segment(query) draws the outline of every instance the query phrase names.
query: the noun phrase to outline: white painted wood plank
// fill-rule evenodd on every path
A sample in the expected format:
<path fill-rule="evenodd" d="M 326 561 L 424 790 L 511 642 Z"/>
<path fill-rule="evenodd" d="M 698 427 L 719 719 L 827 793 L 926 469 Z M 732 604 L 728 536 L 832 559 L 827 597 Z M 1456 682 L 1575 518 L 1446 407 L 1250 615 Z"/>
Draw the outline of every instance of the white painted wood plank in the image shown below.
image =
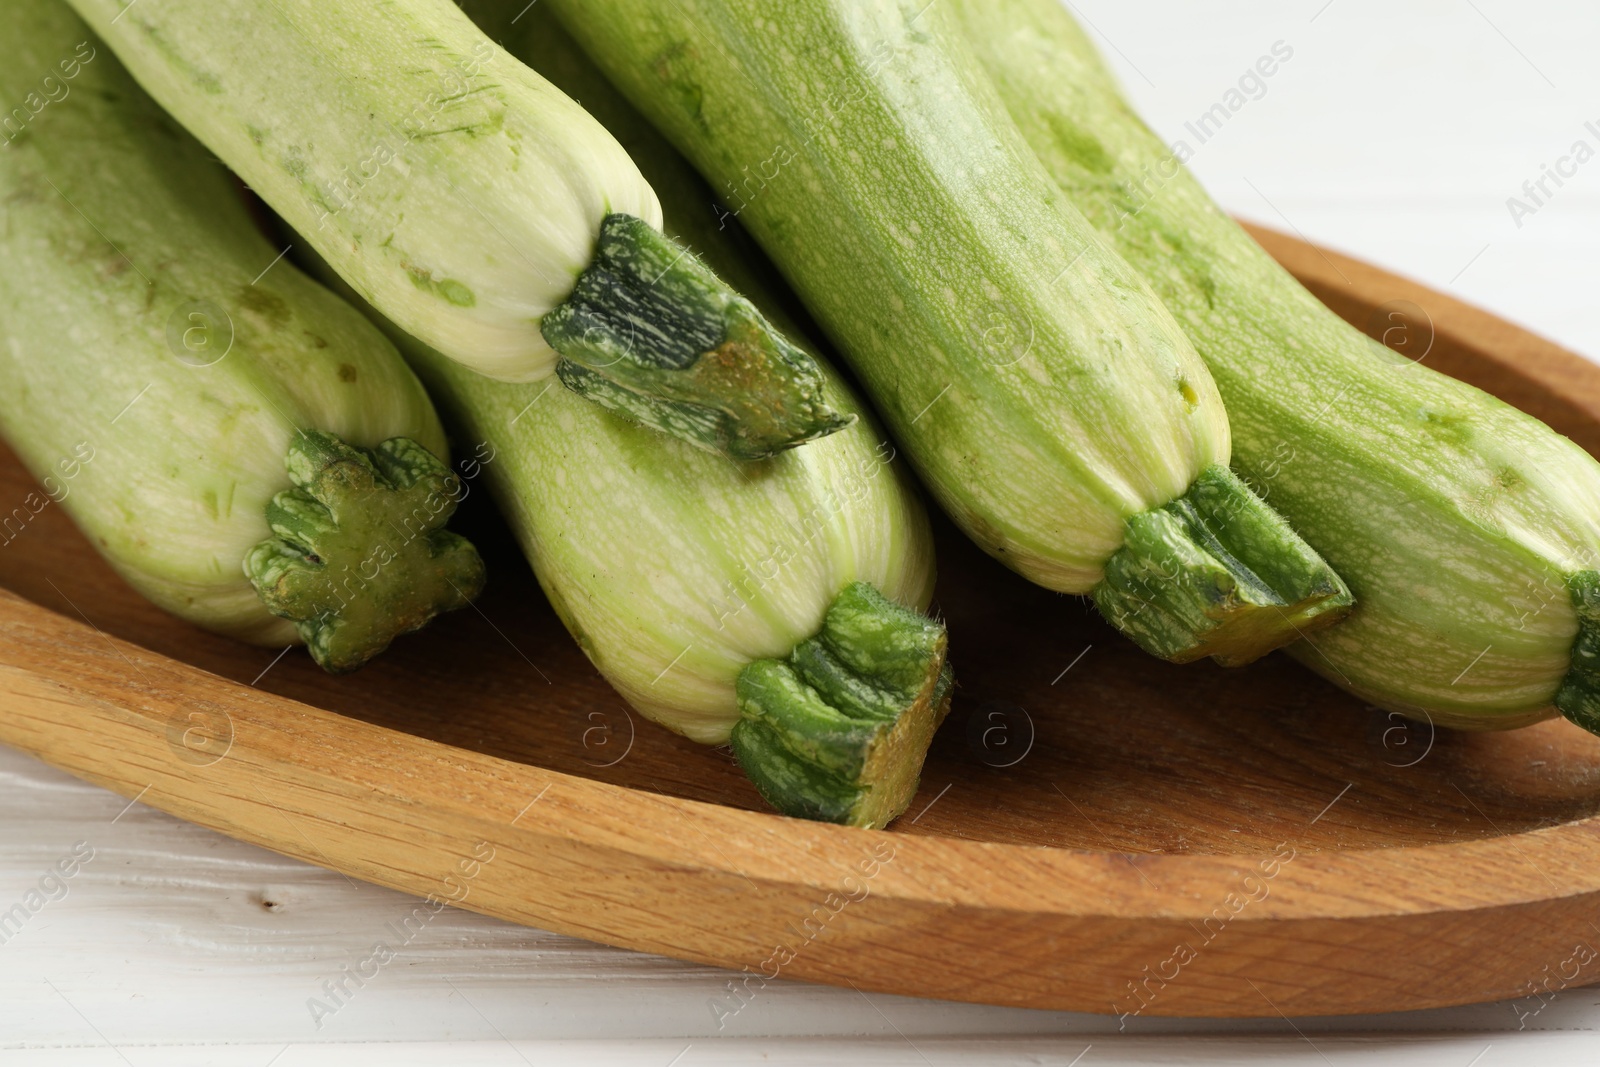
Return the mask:
<path fill-rule="evenodd" d="M 1212 1037 L 1099 1039 L 1028 1037 L 962 1038 L 934 1042 L 902 1039 L 731 1039 L 709 1040 L 390 1043 L 302 1046 L 124 1047 L 120 1057 L 106 1048 L 36 1050 L 8 1055 L 7 1067 L 339 1067 L 368 1063 L 394 1067 L 430 1067 L 457 1063 L 480 1067 L 518 1067 L 579 1064 L 589 1067 L 704 1067 L 757 1064 L 781 1067 L 871 1063 L 876 1067 L 1077 1067 L 1233 1067 L 1240 1064 L 1270 1064 L 1279 1067 L 1341 1067 L 1361 1063 L 1380 1063 L 1387 1067 L 1491 1067 L 1535 1062 L 1543 1067 L 1591 1067 L 1595 1060 L 1593 1039 L 1586 1034 L 1532 1034 L 1512 1047 L 1492 1034 L 1464 1034 L 1438 1038 L 1382 1038 L 1342 1035 L 1306 1040 L 1296 1037 L 1264 1037 L 1244 1046 L 1237 1039 Z"/>

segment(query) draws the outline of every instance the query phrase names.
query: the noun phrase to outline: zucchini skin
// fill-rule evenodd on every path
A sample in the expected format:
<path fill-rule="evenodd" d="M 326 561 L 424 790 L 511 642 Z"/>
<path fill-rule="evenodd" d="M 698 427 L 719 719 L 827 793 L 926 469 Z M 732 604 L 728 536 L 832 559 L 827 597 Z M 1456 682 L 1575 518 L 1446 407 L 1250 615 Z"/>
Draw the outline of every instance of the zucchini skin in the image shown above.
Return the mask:
<path fill-rule="evenodd" d="M 1035 582 L 1062 592 L 1087 593 L 1100 581 L 1131 517 L 1181 498 L 1204 468 L 1230 460 L 1228 421 L 1210 375 L 1164 307 L 1055 190 L 968 55 L 954 45 L 941 6 L 890 0 L 682 0 L 557 0 L 555 13 L 620 89 L 708 176 L 727 201 L 742 200 L 740 220 L 766 249 L 847 358 L 936 499 L 983 549 Z"/>
<path fill-rule="evenodd" d="M 72 0 L 77 10 L 121 57 L 143 86 L 280 213 L 359 293 L 410 333 L 498 379 L 533 380 L 552 373 L 557 356 L 538 331 L 541 318 L 565 299 L 588 264 L 603 217 L 620 212 L 660 226 L 660 204 L 626 153 L 579 106 L 495 47 L 447 0 L 372 3 L 365 0 L 177 0 L 129 5 L 120 0 Z"/>
<path fill-rule="evenodd" d="M 284 459 L 298 430 L 316 427 L 364 448 L 402 435 L 445 457 L 444 433 L 423 388 L 389 343 L 359 314 L 288 264 L 256 230 L 226 172 L 149 100 L 66 5 L 43 0 L 15 0 L 0 45 L 0 94 L 21 101 L 51 72 L 55 99 L 0 150 L 0 429 L 29 470 L 48 487 L 93 545 L 130 584 L 165 610 L 206 628 L 265 645 L 297 643 L 294 625 L 267 612 L 241 566 L 253 546 L 270 535 L 265 510 L 276 494 L 291 487 Z M 208 363 L 230 334 L 232 348 Z"/>
<path fill-rule="evenodd" d="M 934 552 L 927 515 L 890 445 L 838 375 L 822 361 L 829 403 L 859 418 L 846 430 L 757 463 L 740 464 L 631 424 L 552 384 L 505 384 L 473 374 L 411 338 L 396 335 L 464 441 L 473 440 L 487 480 L 554 608 L 591 661 L 628 702 L 648 718 L 699 743 L 732 745 L 741 765 L 765 798 L 785 814 L 864 826 L 884 826 L 910 803 L 931 736 L 949 710 L 952 689 L 944 626 L 921 615 L 934 594 Z M 691 168 L 608 85 L 540 6 L 517 19 L 487 3 L 468 3 L 488 31 L 599 114 L 645 169 L 667 206 L 670 230 L 798 338 L 727 231 L 716 228 L 708 190 Z"/>
<path fill-rule="evenodd" d="M 898 703 L 898 713 L 862 720 L 801 687 L 808 717 L 790 712 L 791 693 L 774 693 L 751 678 L 790 671 L 794 655 L 824 632 L 833 610 L 864 592 L 891 603 L 890 616 L 913 616 L 931 603 L 935 576 L 933 542 L 926 514 L 890 446 L 838 376 L 825 362 L 826 395 L 837 410 L 860 416 L 847 430 L 756 463 L 738 463 L 626 421 L 553 384 L 500 383 L 476 374 L 402 333 L 369 309 L 421 375 L 462 440 L 474 440 L 486 481 L 558 616 L 592 663 L 629 704 L 652 721 L 701 744 L 730 744 L 761 795 L 786 815 L 880 828 L 902 813 L 914 794 L 926 748 L 949 709 L 953 689 L 942 624 L 924 647 L 928 673 L 922 686 L 901 688 L 860 670 L 854 678 Z M 805 742 L 815 737 L 855 757 L 823 763 Z"/>
<path fill-rule="evenodd" d="M 1065 11 L 1049 0 L 957 0 L 953 8 L 1030 143 L 1068 196 L 1144 274 L 1186 328 L 1216 379 L 1232 416 L 1236 467 L 1346 579 L 1358 601 L 1349 619 L 1290 652 L 1306 666 L 1374 704 L 1460 728 L 1509 728 L 1550 717 L 1574 659 L 1582 593 L 1600 562 L 1600 466 L 1574 443 L 1498 399 L 1388 351 L 1326 309 L 1219 210 L 1168 148 L 1132 112 L 1087 37 Z M 1562 709 L 1580 706 L 1586 696 L 1568 690 Z"/>
<path fill-rule="evenodd" d="M 597 404 L 705 448 L 743 459 L 759 459 L 841 429 L 849 421 L 822 402 L 822 375 L 809 355 L 785 343 L 752 306 L 661 233 L 657 198 L 624 150 L 578 104 L 492 44 L 450 0 L 173 0 L 141 5 L 115 0 L 73 0 L 152 94 L 285 217 L 361 295 L 415 337 L 492 378 L 533 382 L 560 370 L 563 382 Z"/>
<path fill-rule="evenodd" d="M 819 632 L 828 606 L 851 581 L 869 582 L 892 601 L 921 610 L 931 601 L 934 574 L 932 540 L 926 516 L 893 461 L 894 451 L 867 422 L 769 460 L 742 465 L 630 424 L 553 385 L 496 384 L 404 339 L 400 342 L 462 437 L 488 446 L 495 459 L 484 463 L 485 476 L 555 609 L 592 662 L 629 703 L 651 719 L 700 743 L 725 744 L 740 717 L 734 683 L 752 661 L 786 657 L 797 643 Z M 828 394 L 844 410 L 865 414 L 832 374 Z"/>

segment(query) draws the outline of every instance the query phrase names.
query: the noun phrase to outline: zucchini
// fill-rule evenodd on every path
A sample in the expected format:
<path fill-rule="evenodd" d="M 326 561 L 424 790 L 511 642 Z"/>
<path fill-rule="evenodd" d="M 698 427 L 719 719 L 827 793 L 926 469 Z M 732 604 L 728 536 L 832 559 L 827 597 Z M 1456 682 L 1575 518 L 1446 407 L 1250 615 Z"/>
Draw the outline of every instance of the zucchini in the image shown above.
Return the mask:
<path fill-rule="evenodd" d="M 1561 713 L 1591 731 L 1600 725 L 1600 467 L 1574 443 L 1492 396 L 1398 356 L 1336 317 L 1276 264 L 1212 202 L 1170 149 L 1136 118 L 1081 29 L 1054 0 L 956 0 L 953 6 L 1000 93 L 1062 190 L 1146 277 L 1181 322 L 1212 370 L 1233 419 L 1236 466 L 1348 580 L 1359 602 L 1349 619 L 1290 653 L 1314 670 L 1373 704 L 1457 728 L 1511 728 Z"/>
<path fill-rule="evenodd" d="M 648 718 L 703 744 L 727 744 L 767 802 L 787 815 L 881 828 L 910 804 L 931 735 L 948 712 L 952 690 L 945 626 L 921 614 L 933 596 L 934 558 L 927 516 L 870 417 L 825 362 L 825 394 L 835 409 L 861 416 L 845 431 L 763 461 L 740 464 L 646 431 L 548 385 L 497 383 L 470 372 L 410 338 L 396 337 L 460 431 L 495 450 L 484 472 L 556 611 L 593 663 L 630 704 Z M 673 231 L 761 304 L 772 321 L 788 324 L 707 210 L 711 195 L 697 175 L 619 98 L 538 5 L 512 24 L 487 5 L 478 5 L 487 26 L 507 33 L 506 45 L 606 119 L 661 193 Z"/>
<path fill-rule="evenodd" d="M 1349 593 L 1328 566 L 1231 473 L 1228 422 L 1211 377 L 1176 323 L 1138 277 L 1060 196 L 951 29 L 941 5 L 898 0 L 673 0 L 554 0 L 556 14 L 621 90 L 712 180 L 841 349 L 937 499 L 967 534 L 992 555 L 1035 582 L 1065 593 L 1091 593 L 1106 618 L 1148 650 L 1170 659 L 1245 662 L 1338 618 L 1349 608 Z"/>
<path fill-rule="evenodd" d="M 357 313 L 289 265 L 257 232 L 228 174 L 149 100 L 69 8 L 52 0 L 17 0 L 0 43 L 0 95 L 22 101 L 40 87 L 49 99 L 0 149 L 0 429 L 20 458 L 117 571 L 155 604 L 202 627 L 266 645 L 304 640 L 324 668 L 350 670 L 439 612 L 464 605 L 483 583 L 483 567 L 473 546 L 442 528 L 457 503 L 441 426 L 420 384 L 387 340 Z"/>
<path fill-rule="evenodd" d="M 661 233 L 658 199 L 621 147 L 573 101 L 493 46 L 449 0 L 160 0 L 72 0 L 150 93 L 294 226 L 353 287 L 408 332 L 486 375 L 527 382 L 552 374 L 591 400 L 702 446 L 753 459 L 839 429 L 845 421 L 820 399 L 821 375 L 811 358 L 770 329 L 757 311 Z"/>

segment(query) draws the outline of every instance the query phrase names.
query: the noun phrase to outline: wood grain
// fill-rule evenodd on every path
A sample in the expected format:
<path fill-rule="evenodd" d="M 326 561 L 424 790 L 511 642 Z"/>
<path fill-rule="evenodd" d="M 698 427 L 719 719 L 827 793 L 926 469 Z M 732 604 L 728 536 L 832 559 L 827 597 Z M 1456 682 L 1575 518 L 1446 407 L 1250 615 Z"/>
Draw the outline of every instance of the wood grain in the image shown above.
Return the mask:
<path fill-rule="evenodd" d="M 820 826 L 767 815 L 725 752 L 696 747 L 631 716 L 569 641 L 478 493 L 463 516 L 493 568 L 490 593 L 353 678 L 326 678 L 300 653 L 244 648 L 163 617 L 120 583 L 52 506 L 0 552 L 0 739 L 92 781 L 242 839 L 394 888 L 557 931 L 693 960 L 890 992 L 1028 1006 L 1185 1015 L 1316 1014 L 1394 1010 L 1517 996 L 1571 957 L 1600 901 L 1600 743 L 1559 721 L 1506 735 L 1435 734 L 1362 706 L 1278 656 L 1244 671 L 1153 663 L 1099 623 L 1084 602 L 1029 587 L 943 529 L 939 607 L 949 620 L 961 689 L 909 814 L 887 834 Z M 1374 308 L 1409 300 L 1432 323 L 1428 364 L 1476 383 L 1543 417 L 1592 451 L 1600 450 L 1600 369 L 1533 336 L 1407 281 L 1267 232 L 1256 236 L 1340 314 L 1371 329 Z M 32 485 L 9 456 L 0 466 L 0 501 L 22 501 Z"/>

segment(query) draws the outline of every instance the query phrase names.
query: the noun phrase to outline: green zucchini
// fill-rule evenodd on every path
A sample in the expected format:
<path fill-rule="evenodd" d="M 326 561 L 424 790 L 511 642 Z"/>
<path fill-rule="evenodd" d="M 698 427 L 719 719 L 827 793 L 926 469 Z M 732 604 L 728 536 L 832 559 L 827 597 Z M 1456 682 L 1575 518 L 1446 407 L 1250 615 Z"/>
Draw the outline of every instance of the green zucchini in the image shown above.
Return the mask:
<path fill-rule="evenodd" d="M 30 515 L 57 502 L 120 574 L 156 605 L 206 628 L 268 645 L 305 641 L 329 670 L 352 669 L 439 612 L 464 605 L 483 583 L 483 566 L 471 544 L 442 528 L 457 502 L 440 423 L 420 384 L 388 341 L 357 313 L 291 266 L 257 232 L 227 173 L 150 101 L 70 9 L 54 0 L 16 0 L 0 43 L 0 92 L 5 100 L 40 100 L 0 146 L 0 431 L 45 488 L 7 513 L 4 539 L 24 536 Z"/>
<path fill-rule="evenodd" d="M 841 349 L 938 501 L 985 550 L 1033 581 L 1059 591 L 1090 594 L 1111 622 L 1153 653 L 1181 661 L 1207 656 L 1242 663 L 1339 618 L 1350 602 L 1337 576 L 1227 469 L 1231 449 L 1227 419 L 1209 373 L 1160 301 L 1055 190 L 936 4 L 896 0 L 553 0 L 557 15 L 624 93 L 711 179 Z"/>
<path fill-rule="evenodd" d="M 742 458 L 759 458 L 841 428 L 845 420 L 821 399 L 821 375 L 811 358 L 770 329 L 757 311 L 661 233 L 658 199 L 625 152 L 578 105 L 492 45 L 449 0 L 72 0 L 150 93 L 291 223 L 353 287 L 408 332 L 486 375 L 517 382 L 542 379 L 552 374 L 591 400 L 692 442 Z"/>
<path fill-rule="evenodd" d="M 785 814 L 862 826 L 883 826 L 910 804 L 931 735 L 948 712 L 952 690 L 945 626 L 923 615 L 933 594 L 934 560 L 928 519 L 880 432 L 838 376 L 822 361 L 829 403 L 860 418 L 844 431 L 766 460 L 742 465 L 639 428 L 548 385 L 491 382 L 398 333 L 396 337 L 464 438 L 483 442 L 495 457 L 483 470 L 551 602 L 591 661 L 632 706 L 652 720 L 703 744 L 730 744 L 741 766 L 769 803 Z M 773 322 L 788 323 L 706 209 L 711 194 L 691 168 L 622 102 L 539 5 L 511 24 L 488 5 L 470 5 L 513 51 L 595 111 L 630 149 L 662 197 L 670 230 L 761 304 Z"/>
<path fill-rule="evenodd" d="M 1133 113 L 1085 35 L 1055 0 L 955 0 L 952 7 L 1032 146 L 1067 195 L 1148 279 L 1185 328 L 1212 370 L 1233 419 L 1236 466 L 1348 580 L 1359 604 L 1347 621 L 1291 651 L 1302 663 L 1373 704 L 1459 728 L 1515 727 L 1560 713 L 1593 731 L 1600 723 L 1600 466 L 1574 443 L 1499 400 L 1387 350 L 1335 316 L 1275 263 L 1215 205 L 1182 165 L 1183 149 L 1165 146 Z"/>

